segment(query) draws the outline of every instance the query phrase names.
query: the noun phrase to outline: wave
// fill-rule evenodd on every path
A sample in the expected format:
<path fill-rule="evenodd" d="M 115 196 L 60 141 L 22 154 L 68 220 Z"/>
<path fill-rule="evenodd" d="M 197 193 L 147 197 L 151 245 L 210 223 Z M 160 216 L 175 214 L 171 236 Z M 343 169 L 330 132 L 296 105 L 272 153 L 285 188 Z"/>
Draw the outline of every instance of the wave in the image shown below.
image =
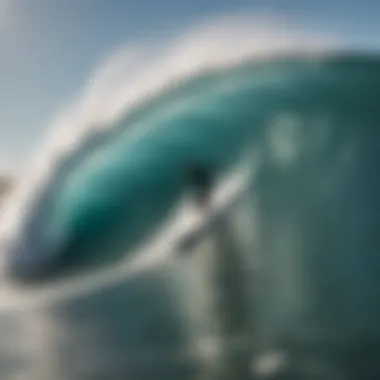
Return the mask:
<path fill-rule="evenodd" d="M 62 233 L 69 233 L 63 225 L 53 227 L 52 203 L 57 204 L 56 199 L 64 192 L 63 188 L 76 181 L 75 176 L 83 177 L 80 166 L 99 165 L 119 138 L 125 142 L 118 147 L 120 154 L 130 149 L 136 150 L 141 141 L 132 147 L 133 141 L 141 140 L 153 130 L 159 131 L 163 123 L 160 118 L 172 117 L 175 124 L 175 117 L 189 120 L 177 120 L 183 124 L 195 123 L 196 116 L 201 124 L 204 117 L 212 119 L 210 124 L 219 122 L 221 115 L 216 115 L 214 110 L 201 110 L 198 95 L 207 103 L 215 97 L 233 92 L 233 86 L 239 86 L 238 80 L 244 81 L 244 76 L 237 74 L 224 74 L 223 70 L 251 60 L 285 53 L 320 54 L 329 50 L 335 40 L 297 33 L 290 28 L 278 27 L 278 32 L 269 18 L 237 15 L 210 22 L 186 33 L 179 38 L 165 45 L 161 44 L 160 50 L 149 48 L 128 48 L 117 53 L 99 71 L 84 93 L 83 99 L 63 114 L 51 129 L 53 133 L 37 157 L 34 167 L 28 169 L 32 176 L 26 176 L 9 207 L 3 214 L 2 232 L 3 240 L 31 240 L 33 235 L 34 244 L 41 245 L 40 241 L 53 240 L 42 245 L 66 244 L 70 237 L 57 237 Z M 181 146 L 202 138 L 196 127 L 184 126 L 170 133 L 177 134 L 186 129 L 194 128 L 193 135 L 182 141 Z M 27 243 L 28 256 L 48 255 L 45 251 L 62 250 L 64 247 L 31 249 L 32 244 Z M 114 172 L 112 180 L 120 182 L 129 175 Z M 141 165 L 149 163 L 137 150 L 132 160 L 141 159 Z M 80 191 L 73 189 L 66 193 L 75 192 L 76 203 L 80 196 Z M 198 108 L 192 122 L 190 113 L 192 107 Z M 163 160 L 163 167 L 147 169 L 169 171 Z M 214 86 L 213 91 L 200 95 L 208 86 Z M 48 228 L 44 228 L 46 217 L 52 222 Z M 132 161 L 128 165 L 126 158 L 125 170 L 131 170 Z M 150 62 L 146 67 L 141 68 L 141 62 Z M 65 216 L 58 216 L 54 211 L 61 224 Z M 23 239 L 17 235 L 30 235 Z M 178 137 L 173 137 L 173 147 Z M 107 162 L 111 163 L 112 152 Z M 139 172 L 146 170 L 142 165 Z M 124 187 L 125 194 L 130 191 Z M 52 227 L 55 231 L 47 232 Z"/>
<path fill-rule="evenodd" d="M 187 189 L 182 172 L 189 161 L 197 161 L 209 166 L 222 176 L 242 158 L 248 150 L 259 154 L 263 173 L 259 182 L 263 187 L 270 176 L 278 181 L 307 157 L 310 161 L 310 172 L 319 168 L 321 157 L 332 160 L 324 169 L 326 178 L 341 151 L 349 150 L 355 136 L 361 136 L 358 141 L 364 141 L 371 134 L 378 114 L 374 101 L 377 97 L 378 57 L 336 52 L 317 38 L 304 37 L 294 40 L 294 33 L 287 32 L 279 38 L 277 33 L 257 26 L 251 28 L 252 19 L 219 22 L 178 39 L 159 62 L 153 62 L 154 70 L 142 72 L 143 84 L 139 85 L 141 76 L 135 75 L 137 83 L 126 90 L 122 84 L 114 99 L 102 107 L 102 98 L 91 95 L 76 112 L 70 112 L 59 125 L 71 124 L 83 134 L 72 135 L 64 150 L 46 149 L 45 166 L 38 160 L 37 173 L 22 186 L 4 217 L 2 238 L 11 264 L 19 274 L 54 277 L 116 264 L 154 234 L 170 216 Z M 283 195 L 268 188 L 263 198 L 264 216 L 276 211 L 266 199 L 273 194 L 272 205 L 285 202 Z M 112 85 L 107 89 L 105 80 L 99 80 L 94 88 L 106 88 L 107 95 L 116 89 Z M 113 61 L 105 71 L 114 73 L 113 66 L 124 69 Z M 323 181 L 322 172 L 318 172 L 322 194 Z M 297 275 L 287 280 L 295 286 Z M 287 297 L 276 303 L 281 309 Z M 296 297 L 291 303 L 302 302 Z M 288 181 L 301 181 L 298 177 Z M 361 124 L 361 130 L 354 129 Z"/>
<path fill-rule="evenodd" d="M 146 316 L 145 326 L 149 326 L 154 297 L 167 301 L 167 281 L 172 292 L 181 281 L 178 269 L 159 275 L 130 284 L 127 279 L 168 260 L 171 243 L 188 220 L 189 212 L 182 208 L 187 189 L 182 170 L 188 162 L 198 161 L 213 168 L 221 181 L 243 163 L 250 174 L 244 206 L 233 218 L 247 257 L 253 260 L 260 283 L 260 294 L 254 298 L 258 343 L 297 350 L 298 344 L 310 343 L 315 351 L 319 344 L 350 352 L 378 341 L 380 306 L 378 297 L 379 201 L 380 182 L 378 172 L 380 134 L 379 130 L 380 60 L 378 56 L 344 52 L 337 49 L 334 40 L 275 29 L 273 22 L 239 17 L 207 25 L 157 49 L 130 49 L 117 54 L 85 92 L 83 101 L 63 114 L 53 129 L 59 131 L 43 150 L 31 178 L 27 178 L 4 215 L 2 240 L 14 274 L 26 278 L 30 275 L 49 280 L 37 295 L 3 299 L 4 308 L 22 308 L 56 301 L 60 307 L 70 298 L 96 291 L 108 284 L 123 283 L 120 299 L 132 298 L 144 288 L 144 301 L 149 307 L 134 313 L 133 320 L 141 321 L 140 311 Z M 183 312 L 175 301 L 159 318 L 182 322 Z M 145 332 L 134 335 L 134 322 L 127 326 L 122 319 L 113 333 L 117 336 L 122 325 L 136 342 Z M 82 351 L 101 352 L 107 347 L 84 340 Z M 63 310 L 63 323 L 69 331 L 76 326 L 75 317 Z M 149 63 L 140 71 L 141 56 Z M 108 304 L 107 295 L 95 302 Z M 87 318 L 96 320 L 88 307 Z M 80 299 L 72 309 L 83 307 Z M 70 371 L 70 366 L 62 365 L 61 371 Z M 178 211 L 185 217 L 179 225 Z M 119 310 L 120 302 L 115 302 L 113 310 Z M 154 331 L 162 331 L 158 322 Z"/>
<path fill-rule="evenodd" d="M 136 247 L 155 233 L 170 216 L 186 190 L 181 171 L 189 161 L 200 161 L 212 167 L 222 175 L 248 151 L 257 153 L 261 163 L 255 197 L 261 199 L 258 208 L 260 237 L 248 250 L 256 251 L 255 244 L 264 244 L 261 250 L 274 252 L 261 260 L 270 268 L 268 289 L 272 289 L 271 307 L 279 310 L 270 314 L 277 316 L 287 310 L 303 308 L 312 290 L 305 288 L 303 268 L 299 273 L 295 254 L 301 231 L 307 231 L 306 247 L 319 236 L 320 228 L 301 208 L 324 221 L 330 213 L 325 208 L 336 192 L 341 194 L 340 202 L 348 201 L 347 172 L 351 173 L 352 180 L 358 176 L 358 167 L 376 156 L 377 133 L 375 127 L 378 114 L 374 100 L 378 95 L 378 57 L 341 54 L 312 60 L 298 56 L 280 59 L 252 60 L 192 78 L 133 113 L 126 115 L 111 129 L 95 135 L 96 139 L 85 141 L 81 148 L 68 155 L 69 160 L 57 166 L 42 195 L 24 216 L 20 239 L 25 239 L 26 249 L 21 249 L 19 240 L 13 242 L 14 261 L 20 270 L 36 271 L 53 277 L 75 271 L 83 275 L 83 271 L 114 264 L 136 251 Z M 352 221 L 353 214 L 345 222 L 329 227 L 338 236 Z M 330 207 L 343 214 L 349 210 L 343 211 L 337 202 Z M 376 215 L 371 213 L 370 220 L 371 230 L 376 224 Z M 283 250 L 271 244 L 283 238 Z M 375 183 L 366 190 L 374 195 Z M 353 264 L 346 259 L 345 266 L 351 270 Z M 284 280 L 279 293 L 275 284 Z M 312 288 L 321 283 L 316 276 Z M 362 288 L 370 289 L 372 283 L 368 277 L 368 284 Z M 278 254 L 286 249 L 286 259 Z M 349 182 L 351 191 L 358 184 Z M 361 183 L 367 183 L 370 179 L 360 178 Z M 362 259 L 372 261 L 372 254 Z M 316 260 L 313 255 L 305 261 Z M 369 161 L 367 171 L 372 170 Z"/>
<path fill-rule="evenodd" d="M 92 143 L 88 139 L 102 139 L 101 134 L 104 129 L 132 129 L 128 116 L 144 112 L 148 103 L 160 104 L 160 100 L 165 101 L 164 95 L 197 74 L 230 66 L 246 60 L 297 52 L 303 55 L 314 55 L 325 54 L 333 49 L 338 43 L 332 36 L 315 35 L 311 32 L 301 31 L 285 22 L 281 23 L 271 15 L 248 15 L 236 14 L 200 24 L 171 41 L 145 41 L 138 45 L 127 46 L 119 50 L 93 73 L 79 98 L 73 101 L 73 105 L 64 110 L 54 123 L 49 127 L 46 139 L 37 150 L 33 163 L 27 169 L 15 197 L 14 205 L 5 217 L 7 221 L 3 229 L 16 229 L 20 216 L 41 190 L 55 174 L 57 168 L 62 166 L 68 161 L 72 162 L 71 166 L 86 156 L 87 147 L 91 150 Z"/>

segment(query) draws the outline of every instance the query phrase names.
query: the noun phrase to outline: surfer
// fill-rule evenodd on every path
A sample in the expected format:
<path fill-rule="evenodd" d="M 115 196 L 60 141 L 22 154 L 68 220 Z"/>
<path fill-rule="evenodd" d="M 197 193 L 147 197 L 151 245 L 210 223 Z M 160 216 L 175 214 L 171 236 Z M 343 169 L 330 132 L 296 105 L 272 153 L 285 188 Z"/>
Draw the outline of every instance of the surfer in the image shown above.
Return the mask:
<path fill-rule="evenodd" d="M 210 170 L 204 166 L 196 163 L 191 163 L 193 164 L 188 165 L 186 173 L 189 184 L 193 191 L 195 198 L 198 207 L 205 211 L 209 208 L 210 204 L 210 200 L 213 183 L 213 176 Z"/>

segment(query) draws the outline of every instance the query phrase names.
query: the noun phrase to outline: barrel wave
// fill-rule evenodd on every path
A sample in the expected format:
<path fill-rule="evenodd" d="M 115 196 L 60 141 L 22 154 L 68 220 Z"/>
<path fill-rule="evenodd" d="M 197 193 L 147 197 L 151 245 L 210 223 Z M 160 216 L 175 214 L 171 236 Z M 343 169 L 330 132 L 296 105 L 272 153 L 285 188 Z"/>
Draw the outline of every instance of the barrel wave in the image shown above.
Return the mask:
<path fill-rule="evenodd" d="M 377 293 L 379 289 L 379 204 L 380 178 L 377 166 L 380 161 L 380 115 L 377 101 L 380 97 L 380 61 L 377 56 L 348 53 L 335 53 L 318 57 L 296 54 L 273 58 L 246 59 L 217 68 L 197 72 L 171 85 L 124 113 L 106 129 L 95 129 L 87 134 L 78 148 L 59 158 L 48 178 L 33 195 L 21 214 L 16 233 L 6 240 L 7 269 L 13 277 L 23 281 L 46 281 L 70 275 L 81 275 L 92 270 L 117 265 L 168 223 L 186 195 L 187 185 L 184 170 L 189 163 L 198 162 L 214 170 L 221 179 L 242 163 L 251 168 L 249 191 L 244 210 L 253 222 L 239 221 L 244 225 L 246 253 L 260 263 L 261 293 L 254 301 L 256 313 L 255 322 L 261 327 L 256 339 L 266 345 L 275 344 L 296 351 L 301 344 L 316 350 L 343 350 L 348 356 L 362 349 L 372 352 L 380 339 L 379 317 L 380 305 Z M 183 318 L 175 305 L 166 309 L 175 322 Z M 163 282 L 160 277 L 153 287 L 157 293 Z M 179 281 L 171 279 L 171 287 Z"/>
<path fill-rule="evenodd" d="M 186 186 L 184 171 L 189 162 L 198 162 L 221 173 L 240 159 L 247 149 L 263 149 L 269 143 L 275 157 L 282 154 L 285 164 L 301 149 L 293 139 L 300 139 L 297 122 L 310 119 L 306 138 L 313 142 L 326 126 L 318 125 L 318 120 L 341 118 L 347 119 L 347 133 L 358 118 L 364 120 L 374 113 L 373 101 L 376 97 L 376 60 L 350 57 L 337 57 L 310 61 L 299 58 L 247 63 L 213 73 L 202 74 L 171 90 L 131 113 L 109 131 L 95 133 L 86 140 L 80 151 L 76 152 L 57 168 L 48 186 L 42 192 L 25 218 L 22 235 L 25 241 L 20 241 L 25 247 L 15 248 L 13 258 L 22 271 L 33 268 L 33 256 L 43 270 L 46 264 L 48 272 L 93 264 L 102 264 L 128 253 L 128 249 L 152 232 L 181 197 Z M 267 133 L 277 122 L 285 124 L 284 131 Z"/>

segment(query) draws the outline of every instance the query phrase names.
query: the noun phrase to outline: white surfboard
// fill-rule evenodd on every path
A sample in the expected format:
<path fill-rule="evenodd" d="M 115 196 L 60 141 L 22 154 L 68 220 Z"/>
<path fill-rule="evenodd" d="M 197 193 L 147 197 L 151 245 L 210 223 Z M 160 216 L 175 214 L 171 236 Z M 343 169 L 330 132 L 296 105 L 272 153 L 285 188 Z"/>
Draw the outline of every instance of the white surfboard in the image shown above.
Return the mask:
<path fill-rule="evenodd" d="M 216 208 L 207 210 L 202 219 L 198 223 L 194 223 L 191 227 L 180 239 L 176 248 L 181 252 L 188 251 L 194 249 L 204 238 L 217 231 L 226 222 L 228 217 L 242 198 L 242 192 L 237 192 L 227 199 L 225 203 Z"/>

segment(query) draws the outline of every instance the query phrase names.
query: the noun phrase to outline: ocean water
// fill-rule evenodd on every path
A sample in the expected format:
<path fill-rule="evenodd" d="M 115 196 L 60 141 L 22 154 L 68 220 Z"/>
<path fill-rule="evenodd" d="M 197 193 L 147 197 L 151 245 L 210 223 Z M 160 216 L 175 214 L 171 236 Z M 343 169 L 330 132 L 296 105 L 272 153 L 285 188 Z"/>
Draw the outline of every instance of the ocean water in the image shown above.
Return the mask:
<path fill-rule="evenodd" d="M 5 273 L 23 283 L 3 297 L 1 309 L 2 340 L 0 350 L 1 378 L 6 380 L 19 378 L 64 380 L 101 379 L 247 379 L 252 377 L 306 379 L 373 379 L 380 375 L 380 308 L 379 209 L 380 115 L 378 109 L 380 94 L 380 59 L 374 55 L 336 53 L 318 57 L 295 55 L 282 58 L 250 59 L 222 68 L 201 72 L 174 85 L 124 114 L 110 128 L 90 133 L 79 146 L 60 160 L 39 188 L 25 189 L 30 195 L 12 235 L 4 235 Z M 221 180 L 231 171 L 238 173 L 242 165 L 248 174 L 244 199 L 226 218 L 225 230 L 204 239 L 184 258 L 167 245 L 153 244 L 153 249 L 170 252 L 165 259 L 132 276 L 125 267 L 145 253 L 145 247 L 161 229 L 168 232 L 188 190 L 183 168 L 195 161 L 211 168 Z M 231 335 L 244 334 L 244 351 L 231 346 L 228 356 L 218 356 L 220 348 Z M 265 355 L 277 355 L 278 373 L 265 368 Z M 215 276 L 215 258 L 235 257 Z M 211 307 L 217 299 L 219 309 Z"/>

